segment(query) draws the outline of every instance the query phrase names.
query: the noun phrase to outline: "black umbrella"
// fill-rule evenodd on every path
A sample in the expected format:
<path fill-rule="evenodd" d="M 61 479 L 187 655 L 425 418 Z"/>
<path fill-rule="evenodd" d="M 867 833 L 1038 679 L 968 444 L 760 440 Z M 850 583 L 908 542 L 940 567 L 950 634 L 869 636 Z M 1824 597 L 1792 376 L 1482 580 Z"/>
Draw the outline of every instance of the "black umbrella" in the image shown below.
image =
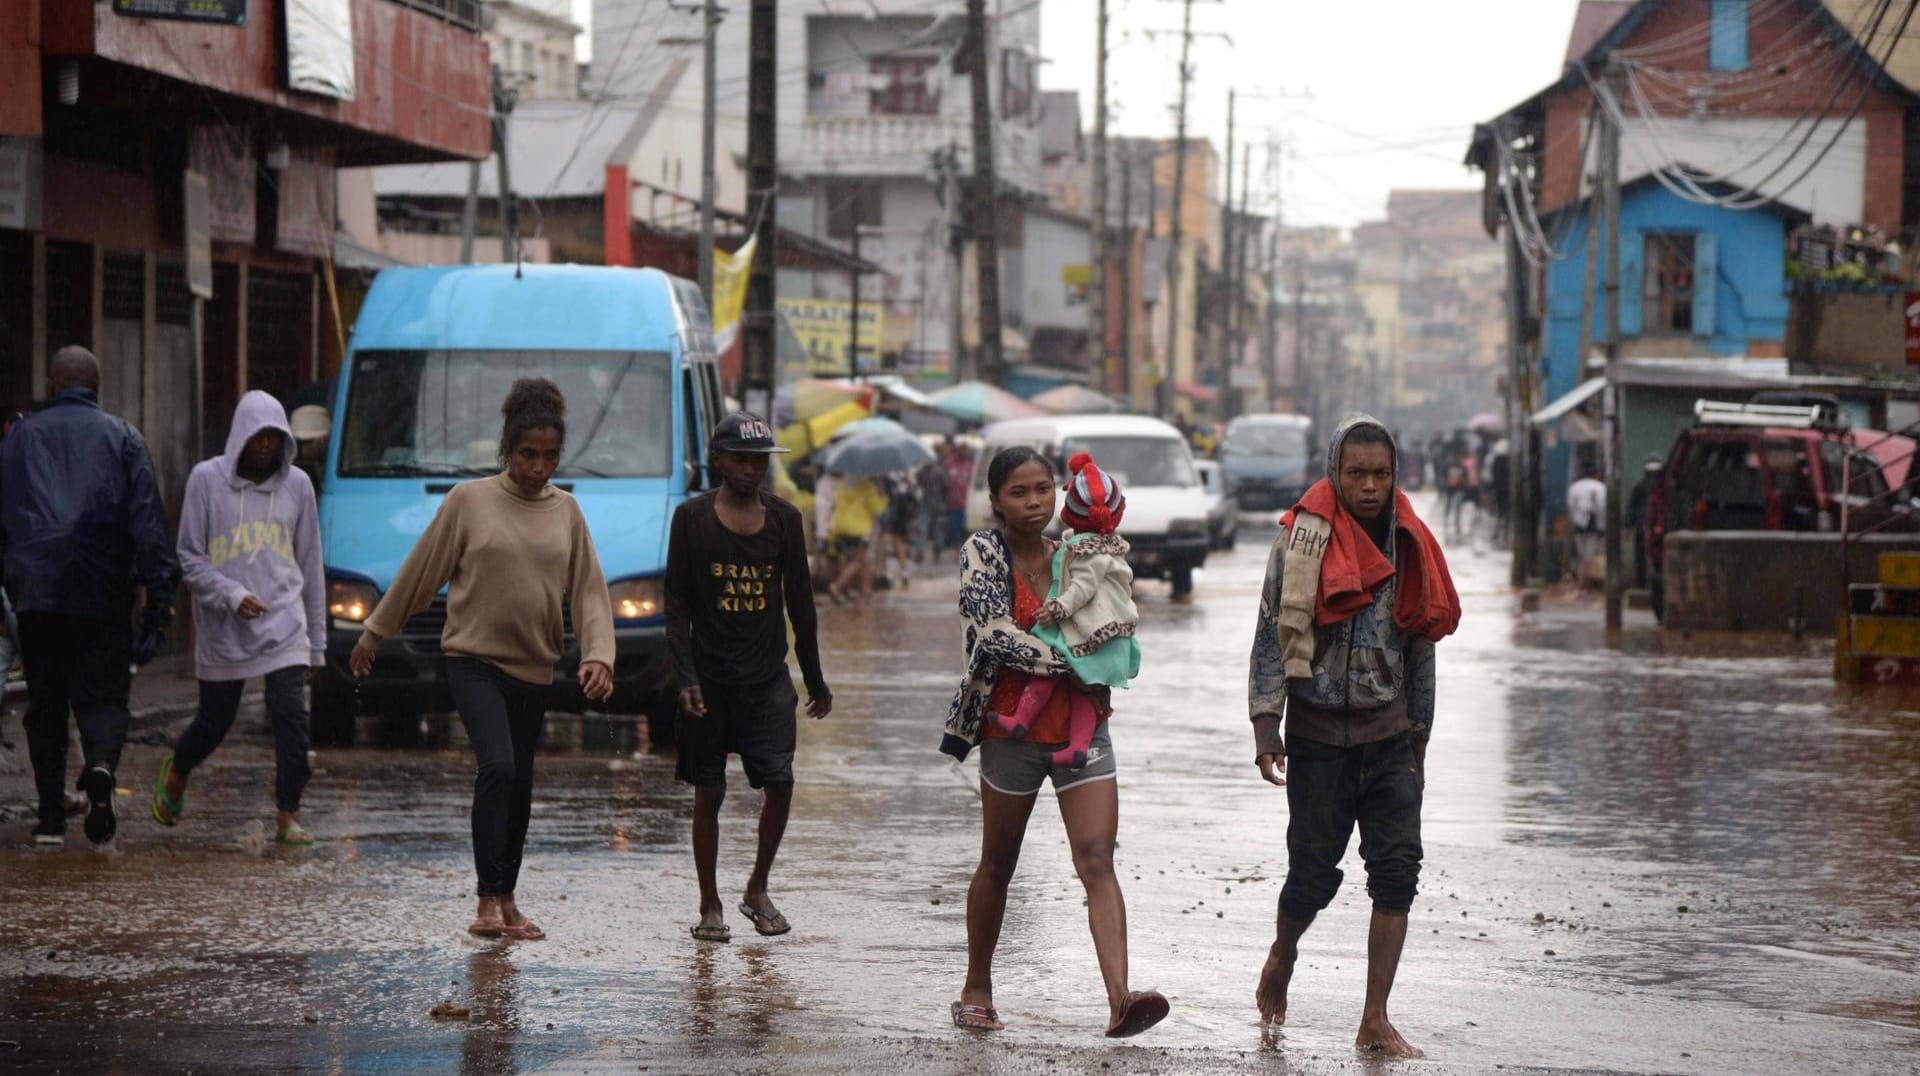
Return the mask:
<path fill-rule="evenodd" d="M 826 451 L 821 465 L 826 472 L 859 477 L 872 477 L 917 469 L 936 460 L 933 453 L 912 435 L 902 432 L 880 430 L 856 435 L 832 444 Z"/>

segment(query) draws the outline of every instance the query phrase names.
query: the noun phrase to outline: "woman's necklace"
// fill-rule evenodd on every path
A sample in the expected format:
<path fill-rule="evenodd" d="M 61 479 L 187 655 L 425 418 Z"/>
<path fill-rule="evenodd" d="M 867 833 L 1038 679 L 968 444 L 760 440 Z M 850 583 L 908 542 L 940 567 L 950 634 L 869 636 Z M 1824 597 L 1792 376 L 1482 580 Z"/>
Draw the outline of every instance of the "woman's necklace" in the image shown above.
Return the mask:
<path fill-rule="evenodd" d="M 1050 560 L 1043 559 L 1037 570 L 1031 570 L 1020 566 L 1016 560 L 1015 568 L 1032 593 L 1043 599 L 1049 588 L 1051 571 Z"/>

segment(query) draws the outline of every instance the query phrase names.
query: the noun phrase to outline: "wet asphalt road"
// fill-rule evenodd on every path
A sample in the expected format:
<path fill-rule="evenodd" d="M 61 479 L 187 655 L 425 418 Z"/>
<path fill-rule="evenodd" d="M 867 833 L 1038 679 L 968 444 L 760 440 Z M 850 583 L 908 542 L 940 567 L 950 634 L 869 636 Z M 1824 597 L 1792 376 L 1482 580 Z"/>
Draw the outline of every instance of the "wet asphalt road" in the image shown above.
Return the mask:
<path fill-rule="evenodd" d="M 1312 1072 L 1380 1069 L 1351 1050 L 1362 997 L 1367 903 L 1356 853 L 1341 897 L 1307 935 L 1284 1038 L 1263 1043 L 1251 1000 L 1284 871 L 1285 796 L 1256 777 L 1244 702 L 1245 667 L 1267 536 L 1248 525 L 1238 551 L 1211 561 L 1192 604 L 1171 604 L 1163 583 L 1142 586 L 1144 673 L 1114 719 L 1122 814 L 1118 866 L 1129 905 L 1134 983 L 1166 991 L 1175 1013 L 1160 1029 L 1119 1048 L 1100 1038 L 1106 1007 L 1052 793 L 1035 813 L 996 967 L 997 1002 L 1010 1030 L 987 1043 L 946 1026 L 964 967 L 963 895 L 977 851 L 977 772 L 934 751 L 960 663 L 952 579 L 929 575 L 862 614 L 826 608 L 826 662 L 838 710 L 802 731 L 795 810 L 774 889 L 796 932 L 762 941 L 734 914 L 731 946 L 692 944 L 695 890 L 686 838 L 691 796 L 671 779 L 671 757 L 575 748 L 578 724 L 558 721 L 540 767 L 522 902 L 553 940 L 504 946 L 470 940 L 469 758 L 462 752 L 321 751 L 303 817 L 323 842 L 305 853 L 270 846 L 271 751 L 257 717 L 197 775 L 181 827 L 162 831 L 143 816 L 159 747 L 132 746 L 123 767 L 122 836 L 109 850 L 28 848 L 25 777 L 0 777 L 12 821 L 0 824 L 0 1068 L 27 1071 L 646 1072 Z M 1915 1072 L 1920 1061 L 1920 697 L 1837 689 L 1822 643 L 1666 637 L 1641 620 L 1607 650 L 1593 603 L 1521 615 L 1505 585 L 1505 559 L 1480 540 L 1449 548 L 1468 613 L 1460 634 L 1440 647 L 1440 698 L 1425 812 L 1427 862 L 1393 1009 L 1398 1027 L 1431 1058 L 1405 1071 Z M 756 798 L 737 774 L 723 823 L 722 886 L 736 893 L 749 868 Z M 435 1022 L 441 1001 L 471 1010 L 466 1021 Z"/>

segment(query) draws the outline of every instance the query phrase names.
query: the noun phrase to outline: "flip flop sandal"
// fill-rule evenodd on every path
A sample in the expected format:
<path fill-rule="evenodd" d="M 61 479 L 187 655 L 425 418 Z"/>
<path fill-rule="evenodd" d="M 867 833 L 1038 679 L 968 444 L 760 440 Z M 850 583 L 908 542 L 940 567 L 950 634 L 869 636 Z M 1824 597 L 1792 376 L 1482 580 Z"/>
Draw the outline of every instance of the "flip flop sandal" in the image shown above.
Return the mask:
<path fill-rule="evenodd" d="M 531 918 L 525 919 L 519 924 L 503 924 L 503 936 L 514 940 L 529 941 L 547 940 L 547 935 Z"/>
<path fill-rule="evenodd" d="M 1140 1034 L 1162 1021 L 1170 1013 L 1170 1002 L 1158 991 L 1131 992 L 1119 1023 L 1106 1032 L 1106 1038 L 1124 1038 Z"/>
<path fill-rule="evenodd" d="M 691 936 L 696 940 L 704 942 L 725 943 L 730 942 L 731 938 L 730 928 L 724 924 L 716 926 L 697 924 L 690 929 Z"/>
<path fill-rule="evenodd" d="M 783 935 L 790 932 L 792 928 L 782 913 L 776 911 L 770 915 L 760 913 L 749 904 L 743 901 L 738 906 L 738 910 L 752 922 L 758 935 L 770 937 Z"/>
<path fill-rule="evenodd" d="M 174 769 L 173 755 L 168 755 L 161 764 L 150 803 L 151 816 L 157 824 L 167 827 L 175 826 L 184 811 L 184 794 L 177 800 L 167 796 L 165 792 L 166 784 Z"/>
<path fill-rule="evenodd" d="M 492 939 L 504 936 L 507 928 L 502 920 L 497 918 L 476 918 L 467 929 L 467 933 L 473 937 Z"/>
<path fill-rule="evenodd" d="M 993 1008 L 965 1004 L 957 1000 L 951 1003 L 950 1012 L 954 1026 L 965 1030 L 994 1031 L 1004 1030 L 1004 1025 Z"/>
<path fill-rule="evenodd" d="M 276 836 L 275 841 L 278 845 L 293 847 L 310 847 L 314 845 L 315 841 L 313 834 L 297 823 Z"/>

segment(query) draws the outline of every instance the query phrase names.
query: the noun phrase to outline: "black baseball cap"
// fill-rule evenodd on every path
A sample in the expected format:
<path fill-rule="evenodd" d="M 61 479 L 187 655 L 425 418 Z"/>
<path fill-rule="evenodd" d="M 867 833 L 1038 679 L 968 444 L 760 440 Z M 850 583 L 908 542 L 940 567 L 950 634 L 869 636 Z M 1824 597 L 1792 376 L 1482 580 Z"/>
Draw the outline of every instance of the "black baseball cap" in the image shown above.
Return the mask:
<path fill-rule="evenodd" d="M 723 452 L 769 454 L 785 454 L 791 451 L 777 445 L 772 428 L 766 421 L 748 412 L 735 412 L 720 420 L 713 432 L 709 446 L 712 451 Z"/>

